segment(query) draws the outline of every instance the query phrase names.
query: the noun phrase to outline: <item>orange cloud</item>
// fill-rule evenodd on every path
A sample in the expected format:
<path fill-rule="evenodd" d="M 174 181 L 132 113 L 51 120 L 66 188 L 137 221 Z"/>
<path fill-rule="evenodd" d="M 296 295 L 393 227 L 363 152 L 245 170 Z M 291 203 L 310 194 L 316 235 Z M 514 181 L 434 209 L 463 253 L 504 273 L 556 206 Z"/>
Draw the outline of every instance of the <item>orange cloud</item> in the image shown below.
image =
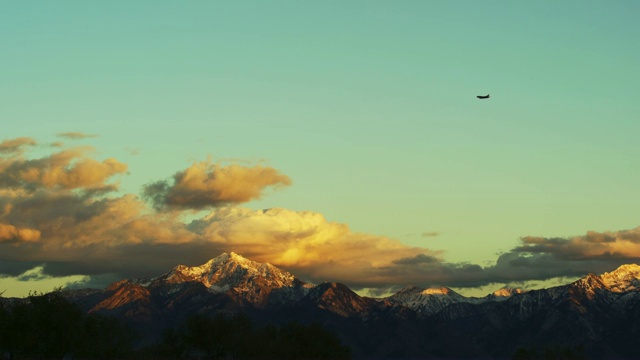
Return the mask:
<path fill-rule="evenodd" d="M 104 248 L 133 244 L 184 243 L 195 239 L 196 235 L 186 230 L 184 225 L 171 215 L 152 213 L 140 199 L 133 195 L 125 195 L 121 197 L 96 199 L 86 195 L 79 195 L 69 192 L 61 193 L 39 192 L 31 195 L 7 199 L 0 198 L 0 203 L 11 210 L 0 217 L 6 221 L 18 221 L 28 219 L 37 229 L 38 237 L 41 233 L 41 247 L 47 251 L 59 251 L 98 245 Z M 17 232 L 26 240 L 25 228 Z"/>
<path fill-rule="evenodd" d="M 260 261 L 265 261 L 294 270 L 297 274 L 317 280 L 337 279 L 352 283 L 387 281 L 380 269 L 392 264 L 394 260 L 422 254 L 439 255 L 426 249 L 408 246 L 396 240 L 385 237 L 351 232 L 347 225 L 328 221 L 319 213 L 306 211 L 298 212 L 284 209 L 254 210 L 239 208 L 222 208 L 201 219 L 190 223 L 189 229 L 202 236 L 205 240 Z"/>
<path fill-rule="evenodd" d="M 8 187 L 16 187 L 34 190 L 42 187 L 50 189 L 57 188 L 67 189 L 86 188 L 94 189 L 108 187 L 105 181 L 114 175 L 125 173 L 128 166 L 112 158 L 100 161 L 85 157 L 87 153 L 93 149 L 86 147 L 79 147 L 61 151 L 40 159 L 26 159 L 15 156 L 7 158 L 0 158 L 0 185 Z"/>
<path fill-rule="evenodd" d="M 194 164 L 185 170 L 175 173 L 172 185 L 165 181 L 160 181 L 144 186 L 144 196 L 152 201 L 156 208 L 200 209 L 250 201 L 261 197 L 263 191 L 268 187 L 278 187 L 290 185 L 291 181 L 289 177 L 280 173 L 274 168 L 261 166 L 249 167 L 238 165 L 223 166 L 209 162 L 200 162 Z"/>
<path fill-rule="evenodd" d="M 31 138 L 25 137 L 20 137 L 20 138 L 5 140 L 0 143 L 0 153 L 11 153 L 20 152 L 24 146 L 34 146 L 37 144 L 35 140 Z"/>
<path fill-rule="evenodd" d="M 26 228 L 19 228 L 13 225 L 8 224 L 0 223 L 0 242 L 7 241 L 15 241 L 15 240 L 27 242 L 31 242 L 38 241 L 41 235 L 40 231 L 34 229 Z"/>

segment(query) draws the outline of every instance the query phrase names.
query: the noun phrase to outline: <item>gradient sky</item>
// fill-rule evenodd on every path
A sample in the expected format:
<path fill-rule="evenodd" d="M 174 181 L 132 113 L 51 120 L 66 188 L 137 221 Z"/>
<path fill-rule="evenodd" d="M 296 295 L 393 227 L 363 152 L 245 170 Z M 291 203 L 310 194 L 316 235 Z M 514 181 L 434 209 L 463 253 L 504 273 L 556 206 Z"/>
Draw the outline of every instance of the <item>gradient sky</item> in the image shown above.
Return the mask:
<path fill-rule="evenodd" d="M 16 186 L 38 186 L 56 196 L 76 194 L 88 186 L 119 184 L 109 199 L 146 195 L 147 211 L 167 219 L 198 228 L 198 241 L 215 241 L 216 246 L 161 263 L 197 265 L 225 250 L 277 264 L 311 280 L 342 281 L 354 287 L 381 289 L 405 277 L 408 283 L 449 285 L 463 287 L 533 281 L 613 269 L 614 265 L 638 259 L 640 150 L 636 135 L 640 133 L 640 48 L 634 43 L 640 36 L 638 1 L 231 1 L 23 1 L 3 4 L 0 14 L 0 143 L 25 137 L 34 141 L 6 156 L 8 163 L 38 159 L 85 144 L 96 149 L 78 151 L 59 169 L 68 170 L 79 160 L 115 158 L 127 171 L 111 171 L 91 183 L 47 182 L 12 185 L 6 182 L 0 205 L 17 203 L 33 195 L 17 194 Z M 0 228 L 41 230 L 38 240 L 0 234 L 0 290 L 7 296 L 23 296 L 26 288 L 39 290 L 59 276 L 62 281 L 109 278 L 130 273 L 101 267 L 90 274 L 73 267 L 74 256 L 93 257 L 98 250 L 66 251 L 73 247 L 34 221 L 5 213 L 0 219 Z M 295 218 L 314 229 L 337 226 L 347 232 L 312 249 L 302 246 L 297 251 L 316 251 L 319 256 L 295 261 L 258 248 L 281 239 L 267 238 L 254 242 L 241 238 L 211 240 L 210 227 L 233 218 L 237 226 L 268 208 L 280 209 L 278 226 Z M 198 170 L 205 174 L 236 169 L 245 182 L 254 179 L 254 194 L 235 194 L 231 200 L 213 199 L 205 206 L 177 205 L 178 173 Z M 354 244 L 343 248 L 361 252 L 368 244 L 401 243 L 395 258 L 372 255 L 365 267 L 387 272 L 362 274 L 363 282 L 342 277 L 365 259 L 330 271 L 331 251 L 342 251 L 339 238 Z M 463 281 L 464 275 L 433 279 L 424 272 L 450 274 L 468 265 L 483 268 L 482 280 Z M 504 278 L 499 258 L 526 261 L 521 277 Z M 151 261 L 141 254 L 120 261 Z M 95 257 L 106 261 L 123 249 Z M 255 175 L 258 168 L 267 169 L 268 179 Z M 161 235 L 148 241 L 157 250 Z M 480 101 L 475 96 L 489 93 L 492 99 Z M 196 242 L 187 234 L 179 244 Z M 114 247 L 111 238 L 99 246 Z M 438 263 L 438 272 L 424 265 Z"/>

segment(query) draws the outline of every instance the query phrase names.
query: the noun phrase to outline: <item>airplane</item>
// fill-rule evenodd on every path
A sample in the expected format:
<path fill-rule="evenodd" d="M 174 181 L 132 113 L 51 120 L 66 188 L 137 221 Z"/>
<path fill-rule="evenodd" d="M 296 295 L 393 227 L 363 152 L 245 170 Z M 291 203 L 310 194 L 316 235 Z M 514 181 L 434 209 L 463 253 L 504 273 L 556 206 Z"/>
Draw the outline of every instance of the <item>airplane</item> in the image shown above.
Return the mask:
<path fill-rule="evenodd" d="M 486 99 L 490 98 L 490 95 L 488 94 L 485 96 L 477 96 L 478 99 Z"/>

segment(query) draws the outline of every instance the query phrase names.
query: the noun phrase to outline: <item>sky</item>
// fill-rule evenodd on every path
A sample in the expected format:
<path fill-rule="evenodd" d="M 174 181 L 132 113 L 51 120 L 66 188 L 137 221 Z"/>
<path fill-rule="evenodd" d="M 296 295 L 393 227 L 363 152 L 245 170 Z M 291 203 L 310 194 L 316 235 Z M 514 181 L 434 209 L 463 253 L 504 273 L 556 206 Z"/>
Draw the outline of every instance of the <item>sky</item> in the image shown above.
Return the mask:
<path fill-rule="evenodd" d="M 640 237 L 637 180 L 640 174 L 640 103 L 637 99 L 640 57 L 637 1 L 353 1 L 139 1 L 23 1 L 4 4 L 0 16 L 0 273 L 0 290 L 6 296 L 25 296 L 30 291 L 49 291 L 53 286 L 100 287 L 126 277 L 157 276 L 180 264 L 196 266 L 224 252 L 232 251 L 256 261 L 268 261 L 310 282 L 339 281 L 361 292 L 386 293 L 407 285 L 446 285 L 470 295 L 507 285 L 527 287 L 612 270 L 621 264 L 640 261 Z"/>

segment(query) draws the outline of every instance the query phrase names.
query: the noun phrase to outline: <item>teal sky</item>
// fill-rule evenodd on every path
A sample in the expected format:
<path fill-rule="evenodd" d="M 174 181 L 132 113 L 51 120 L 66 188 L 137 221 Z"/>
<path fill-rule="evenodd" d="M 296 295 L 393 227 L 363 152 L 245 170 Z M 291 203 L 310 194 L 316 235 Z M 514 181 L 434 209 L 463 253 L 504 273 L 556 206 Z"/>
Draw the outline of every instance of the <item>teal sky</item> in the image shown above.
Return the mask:
<path fill-rule="evenodd" d="M 331 221 L 348 224 L 352 231 L 388 236 L 413 246 L 445 251 L 444 258 L 450 262 L 495 263 L 498 254 L 514 248 L 524 236 L 567 237 L 594 231 L 617 231 L 638 227 L 640 159 L 640 91 L 639 2 L 633 1 L 182 1 L 24 1 L 3 3 L 0 13 L 0 105 L 1 140 L 25 136 L 53 142 L 58 132 L 75 131 L 98 136 L 80 141 L 97 148 L 98 158 L 113 157 L 129 165 L 129 174 L 120 178 L 122 193 L 140 193 L 144 184 L 169 177 L 195 161 L 214 159 L 257 162 L 273 167 L 292 178 L 293 184 L 245 205 L 253 209 L 277 207 L 319 212 Z M 489 93 L 492 98 L 481 101 L 474 96 Z"/>

